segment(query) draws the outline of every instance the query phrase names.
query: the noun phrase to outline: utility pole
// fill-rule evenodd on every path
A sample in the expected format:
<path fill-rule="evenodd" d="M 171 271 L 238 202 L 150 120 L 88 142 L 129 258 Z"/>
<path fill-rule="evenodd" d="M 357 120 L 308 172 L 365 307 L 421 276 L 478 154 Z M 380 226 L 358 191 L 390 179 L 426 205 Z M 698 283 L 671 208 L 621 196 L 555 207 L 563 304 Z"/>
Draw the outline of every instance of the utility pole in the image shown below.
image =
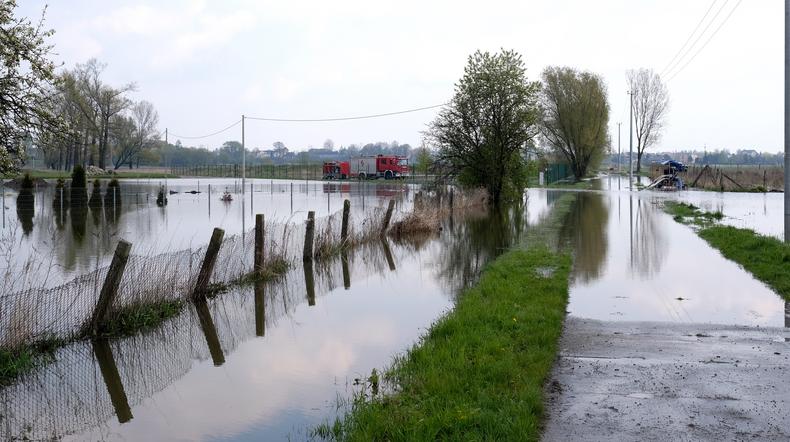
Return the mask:
<path fill-rule="evenodd" d="M 633 123 L 633 92 L 629 90 L 630 101 L 629 124 L 629 191 L 633 191 L 633 163 L 632 159 L 633 151 L 633 131 L 632 127 Z"/>
<path fill-rule="evenodd" d="M 790 242 L 790 194 L 788 184 L 790 181 L 790 79 L 787 72 L 790 68 L 790 49 L 787 44 L 790 44 L 790 0 L 785 0 L 785 26 L 784 73 L 784 150 L 785 154 L 784 163 L 784 212 L 785 242 Z"/>
<path fill-rule="evenodd" d="M 243 114 L 241 122 L 242 124 L 241 128 L 242 134 L 242 174 L 242 194 L 245 195 L 246 181 L 246 170 L 245 137 L 245 117 Z"/>
<path fill-rule="evenodd" d="M 621 142 L 620 144 L 621 136 L 621 122 L 617 122 L 618 130 L 618 174 L 621 173 Z"/>

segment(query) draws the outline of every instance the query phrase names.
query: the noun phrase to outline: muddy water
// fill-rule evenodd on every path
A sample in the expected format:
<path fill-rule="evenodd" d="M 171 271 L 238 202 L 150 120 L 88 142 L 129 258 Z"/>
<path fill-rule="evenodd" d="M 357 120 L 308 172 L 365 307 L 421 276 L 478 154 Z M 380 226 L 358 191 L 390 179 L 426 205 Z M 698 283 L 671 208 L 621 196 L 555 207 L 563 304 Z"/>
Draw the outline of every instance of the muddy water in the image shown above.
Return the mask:
<path fill-rule="evenodd" d="M 0 391 L 3 407 L 1 431 L 6 438 L 22 437 L 39 438 L 57 437 L 69 440 L 284 440 L 304 440 L 310 428 L 336 415 L 338 397 L 347 398 L 375 369 L 387 366 L 393 356 L 410 347 L 435 319 L 451 308 L 458 291 L 476 279 L 484 265 L 514 243 L 551 205 L 545 193 L 532 198 L 524 206 L 500 213 L 470 213 L 447 221 L 439 235 L 405 242 L 376 242 L 330 261 L 293 269 L 283 281 L 236 289 L 189 309 L 151 332 L 106 343 L 78 343 L 58 351 L 54 361 L 17 384 Z"/>
<path fill-rule="evenodd" d="M 659 321 L 770 326 L 785 326 L 785 302 L 771 290 L 737 265 L 721 256 L 687 226 L 679 224 L 661 210 L 660 202 L 668 198 L 677 198 L 693 202 L 698 197 L 684 192 L 671 195 L 663 192 L 628 192 L 624 185 L 619 192 L 605 177 L 600 184 L 607 192 L 578 192 L 578 200 L 566 222 L 562 233 L 573 246 L 576 256 L 568 310 L 573 316 L 605 320 L 640 321 Z M 763 203 L 765 195 L 751 194 L 731 199 L 721 198 L 724 214 L 732 214 Z M 771 226 L 778 214 L 770 221 L 754 226 L 743 220 L 747 227 Z"/>
<path fill-rule="evenodd" d="M 341 210 L 344 199 L 351 199 L 353 219 L 361 219 L 374 208 L 384 205 L 390 199 L 395 199 L 398 210 L 408 210 L 416 186 L 405 183 L 383 184 L 350 182 L 332 183 L 314 181 L 248 180 L 244 194 L 241 193 L 241 180 L 223 179 L 177 179 L 173 180 L 122 180 L 120 193 L 114 206 L 107 199 L 104 209 L 74 209 L 56 204 L 54 183 L 35 189 L 33 207 L 17 207 L 17 191 L 5 188 L 5 208 L 0 215 L 0 239 L 14 250 L 14 265 L 20 267 L 29 259 L 35 259 L 46 270 L 48 280 L 54 284 L 103 266 L 109 262 L 118 240 L 122 238 L 133 243 L 133 254 L 155 254 L 200 246 L 207 243 L 215 226 L 225 229 L 227 237 L 251 229 L 254 224 L 254 214 L 263 213 L 269 223 L 302 222 L 309 210 L 315 211 L 319 219 Z M 160 185 L 175 193 L 168 195 L 168 206 L 157 207 L 156 198 Z M 232 194 L 233 202 L 222 202 L 219 198 L 225 190 Z"/>

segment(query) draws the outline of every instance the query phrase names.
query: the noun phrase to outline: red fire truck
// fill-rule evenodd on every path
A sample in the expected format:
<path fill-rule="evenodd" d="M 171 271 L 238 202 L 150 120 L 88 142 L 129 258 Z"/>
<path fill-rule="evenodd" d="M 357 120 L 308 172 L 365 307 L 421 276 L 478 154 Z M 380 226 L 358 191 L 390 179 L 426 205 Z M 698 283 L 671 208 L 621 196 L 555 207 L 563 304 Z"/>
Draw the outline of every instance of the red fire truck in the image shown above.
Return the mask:
<path fill-rule="evenodd" d="M 323 171 L 324 179 L 344 179 L 348 178 L 367 179 L 378 179 L 376 178 L 392 179 L 403 178 L 409 174 L 408 158 L 389 155 L 378 155 L 374 156 L 352 158 L 350 161 L 339 161 L 325 162 L 323 166 Z"/>
<path fill-rule="evenodd" d="M 350 177 L 349 162 L 345 161 L 333 161 L 329 162 L 324 162 L 323 167 L 323 179 L 331 180 L 334 179 L 346 179 Z"/>

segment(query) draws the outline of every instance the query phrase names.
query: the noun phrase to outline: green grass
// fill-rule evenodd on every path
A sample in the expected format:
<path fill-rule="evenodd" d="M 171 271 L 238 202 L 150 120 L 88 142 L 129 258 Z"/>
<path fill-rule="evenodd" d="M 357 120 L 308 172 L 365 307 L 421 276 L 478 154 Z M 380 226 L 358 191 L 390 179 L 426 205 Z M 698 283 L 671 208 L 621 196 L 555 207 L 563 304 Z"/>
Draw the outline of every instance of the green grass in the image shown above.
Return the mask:
<path fill-rule="evenodd" d="M 774 290 L 786 300 L 790 301 L 790 246 L 775 238 L 761 235 L 752 230 L 718 225 L 704 228 L 698 232 L 701 237 L 721 252 L 723 256 L 739 264 L 745 269 Z"/>
<path fill-rule="evenodd" d="M 183 309 L 186 303 L 182 300 L 171 300 L 154 303 L 138 305 L 127 308 L 114 313 L 112 319 L 108 321 L 102 330 L 100 330 L 100 335 L 104 337 L 120 337 L 133 335 L 137 332 L 151 329 L 157 326 L 166 320 L 179 314 Z"/>
<path fill-rule="evenodd" d="M 0 349 L 0 386 L 6 386 L 11 384 L 20 376 L 31 371 L 45 362 L 51 357 L 53 352 L 59 347 L 65 344 L 65 342 L 54 338 L 42 338 L 31 344 L 25 345 L 12 349 L 4 348 Z"/>
<path fill-rule="evenodd" d="M 357 396 L 345 418 L 316 428 L 314 435 L 330 439 L 361 441 L 376 440 L 538 440 L 543 412 L 543 387 L 554 361 L 565 315 L 571 259 L 570 254 L 553 252 L 543 245 L 506 252 L 486 268 L 478 284 L 461 295 L 455 309 L 432 325 L 427 335 L 383 374 L 383 386 L 391 386 L 395 394 L 373 394 L 378 389 L 379 377 L 376 373 L 366 382 L 371 386 Z"/>
<path fill-rule="evenodd" d="M 668 201 L 664 203 L 664 210 L 671 215 L 673 215 L 673 219 L 678 222 L 703 227 L 709 226 L 722 219 L 723 219 L 723 213 L 719 211 L 715 212 L 706 212 L 691 204 L 680 202 Z"/>

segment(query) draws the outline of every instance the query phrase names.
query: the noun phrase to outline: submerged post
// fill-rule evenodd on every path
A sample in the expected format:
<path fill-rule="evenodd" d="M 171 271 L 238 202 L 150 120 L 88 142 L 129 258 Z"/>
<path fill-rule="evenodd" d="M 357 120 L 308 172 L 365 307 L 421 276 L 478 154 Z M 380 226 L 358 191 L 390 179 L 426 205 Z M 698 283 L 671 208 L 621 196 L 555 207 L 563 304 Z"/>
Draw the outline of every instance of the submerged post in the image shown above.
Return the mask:
<path fill-rule="evenodd" d="M 315 225 L 315 211 L 309 211 L 306 224 L 304 245 L 303 254 L 303 260 L 307 261 L 312 260 L 313 256 L 313 245 Z"/>
<path fill-rule="evenodd" d="M 96 360 L 109 395 L 119 423 L 125 423 L 131 420 L 133 417 L 131 410 L 118 369 L 111 350 L 109 343 L 105 338 L 91 341 Z"/>
<path fill-rule="evenodd" d="M 132 244 L 124 240 L 120 240 L 117 246 L 101 290 L 98 300 L 91 318 L 90 331 L 93 336 L 97 335 L 101 327 L 106 321 L 111 306 L 114 300 L 127 263 L 129 254 Z"/>
<path fill-rule="evenodd" d="M 350 207 L 351 203 L 348 199 L 345 199 L 343 205 L 342 219 L 341 236 L 341 245 L 344 246 L 347 244 L 348 238 L 348 232 L 350 211 Z"/>
<path fill-rule="evenodd" d="M 224 230 L 216 227 L 213 231 L 198 277 L 196 285 L 193 294 L 193 298 L 201 297 L 205 292 L 212 274 L 224 235 Z"/>
<path fill-rule="evenodd" d="M 388 206 L 383 222 L 381 230 L 382 235 L 386 234 L 392 215 L 394 208 L 395 202 L 392 198 L 389 202 Z"/>
<path fill-rule="evenodd" d="M 255 240 L 254 259 L 254 271 L 258 277 L 263 274 L 264 262 L 264 236 L 265 238 L 264 218 L 264 214 L 256 214 L 255 221 L 255 235 L 254 242 Z"/>

